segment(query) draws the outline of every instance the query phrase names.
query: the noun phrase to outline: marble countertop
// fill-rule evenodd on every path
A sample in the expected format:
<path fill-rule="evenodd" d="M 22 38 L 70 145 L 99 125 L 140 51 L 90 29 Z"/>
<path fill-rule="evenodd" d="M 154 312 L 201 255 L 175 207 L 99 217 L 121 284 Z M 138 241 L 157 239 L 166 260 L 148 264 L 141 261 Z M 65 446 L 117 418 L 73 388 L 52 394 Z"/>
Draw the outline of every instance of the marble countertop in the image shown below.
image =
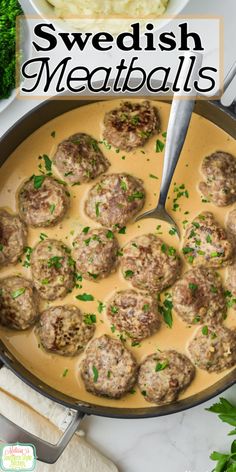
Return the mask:
<path fill-rule="evenodd" d="M 210 402 L 182 413 L 160 418 L 135 420 L 122 420 L 93 417 L 88 417 L 84 420 L 82 428 L 86 433 L 87 439 L 111 459 L 115 462 L 121 472 L 173 472 L 210 472 L 215 465 L 209 458 L 210 453 L 214 450 L 229 451 L 230 439 L 227 435 L 229 428 L 218 420 L 216 416 L 205 411 L 205 408 L 214 402 Z M 224 40 L 225 60 L 225 70 L 227 71 L 236 58 L 235 47 L 235 34 L 236 0 L 190 0 L 189 6 L 185 9 L 186 14 L 196 13 L 215 16 L 222 15 L 225 21 L 225 36 Z M 36 99 L 35 100 L 15 101 L 0 115 L 0 136 L 4 133 L 17 119 L 39 103 Z M 236 401 L 236 385 L 223 394 L 227 399 Z"/>

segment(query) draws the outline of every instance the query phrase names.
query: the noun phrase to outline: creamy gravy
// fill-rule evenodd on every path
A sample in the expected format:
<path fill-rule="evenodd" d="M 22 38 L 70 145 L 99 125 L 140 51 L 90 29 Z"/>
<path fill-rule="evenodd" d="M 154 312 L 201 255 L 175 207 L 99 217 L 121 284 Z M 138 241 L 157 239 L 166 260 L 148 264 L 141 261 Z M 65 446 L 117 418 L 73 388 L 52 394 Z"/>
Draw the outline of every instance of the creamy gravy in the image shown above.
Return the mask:
<path fill-rule="evenodd" d="M 90 134 L 99 141 L 102 140 L 102 125 L 105 112 L 119 105 L 120 100 L 96 103 L 76 109 L 52 120 L 36 131 L 19 146 L 1 168 L 0 177 L 0 206 L 17 213 L 16 193 L 23 180 L 34 174 L 38 174 L 39 155 L 45 154 L 52 157 L 59 142 L 78 131 Z M 235 154 L 235 140 L 223 131 L 202 117 L 193 115 L 188 135 L 180 161 L 171 186 L 167 209 L 179 225 L 183 234 L 183 220 L 191 221 L 200 211 L 211 210 L 219 222 L 224 225 L 228 213 L 233 207 L 218 208 L 208 203 L 203 203 L 197 186 L 201 178 L 200 167 L 203 157 L 218 149 Z M 74 358 L 66 358 L 46 353 L 39 345 L 33 330 L 20 333 L 1 328 L 0 335 L 2 340 L 16 358 L 39 378 L 54 388 L 79 400 L 108 406 L 134 408 L 151 406 L 138 391 L 119 400 L 109 400 L 93 396 L 85 391 L 82 380 L 78 376 L 79 364 L 83 354 Z M 167 128 L 170 105 L 162 102 L 152 102 L 158 108 L 161 119 L 161 134 L 151 138 L 144 148 L 130 153 L 108 149 L 101 143 L 101 148 L 111 163 L 110 172 L 127 172 L 143 179 L 147 194 L 145 211 L 154 207 L 158 198 L 163 159 L 163 154 L 155 151 L 156 138 L 164 142 L 162 134 Z M 41 310 L 48 306 L 71 303 L 79 306 L 83 313 L 95 313 L 97 317 L 96 337 L 106 333 L 114 337 L 119 336 L 117 332 L 112 334 L 105 310 L 99 315 L 98 308 L 98 301 L 105 303 L 115 290 L 129 288 L 129 282 L 125 281 L 119 271 L 99 283 L 83 280 L 81 289 L 76 289 L 64 299 L 49 303 L 42 302 Z M 51 237 L 60 239 L 70 246 L 74 238 L 84 226 L 97 226 L 83 212 L 84 201 L 92 183 L 79 186 L 70 187 L 71 199 L 71 207 L 64 221 L 54 228 L 29 229 L 28 246 L 32 247 L 37 243 L 41 232 Z M 172 330 L 163 322 L 160 330 L 153 336 L 141 342 L 141 347 L 131 347 L 128 339 L 126 344 L 139 362 L 158 349 L 174 349 L 187 353 L 187 345 L 196 330 L 195 326 L 189 327 L 173 313 L 173 325 Z M 153 232 L 165 240 L 170 245 L 178 249 L 180 245 L 176 236 L 169 234 L 170 226 L 152 219 L 128 224 L 126 234 L 117 234 L 121 248 L 128 241 L 137 235 Z M 211 374 L 197 369 L 196 378 L 180 398 L 185 398 L 203 390 L 212 385 L 227 373 Z M 189 193 L 189 198 L 181 197 L 178 202 L 180 206 L 176 212 L 172 211 L 174 195 L 174 182 L 178 185 L 184 184 Z M 30 269 L 23 268 L 22 264 L 1 269 L 1 277 L 20 273 L 30 279 Z M 236 313 L 230 308 L 225 325 L 236 328 Z M 95 302 L 77 301 L 75 295 L 86 293 L 94 295 Z M 225 278 L 225 270 L 221 270 L 221 276 Z M 149 177 L 154 174 L 158 179 Z M 50 136 L 55 131 L 55 137 Z M 160 223 L 161 229 L 156 229 Z"/>

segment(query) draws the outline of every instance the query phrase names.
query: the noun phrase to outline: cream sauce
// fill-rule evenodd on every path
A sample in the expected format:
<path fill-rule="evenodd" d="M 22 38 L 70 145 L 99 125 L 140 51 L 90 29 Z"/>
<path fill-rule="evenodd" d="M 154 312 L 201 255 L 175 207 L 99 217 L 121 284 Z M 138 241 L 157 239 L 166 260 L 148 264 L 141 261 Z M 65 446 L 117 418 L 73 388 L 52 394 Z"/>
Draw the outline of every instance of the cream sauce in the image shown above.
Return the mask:
<path fill-rule="evenodd" d="M 120 100 L 97 103 L 82 107 L 67 113 L 49 122 L 36 131 L 19 146 L 1 168 L 0 177 L 0 206 L 17 213 L 16 191 L 23 181 L 33 174 L 38 174 L 39 155 L 46 154 L 52 158 L 58 143 L 70 135 L 79 132 L 88 133 L 98 140 L 102 140 L 102 125 L 105 112 L 119 105 Z M 204 118 L 194 114 L 191 123 L 186 142 L 172 184 L 167 205 L 167 209 L 179 225 L 183 234 L 183 220 L 191 221 L 200 211 L 211 210 L 219 222 L 224 225 L 228 213 L 233 207 L 218 208 L 208 203 L 203 203 L 197 186 L 201 178 L 200 167 L 203 157 L 218 149 L 235 154 L 235 140 L 223 131 Z M 74 358 L 66 358 L 46 353 L 39 345 L 33 330 L 21 333 L 1 328 L 0 336 L 5 344 L 17 359 L 40 379 L 54 388 L 81 401 L 117 407 L 150 407 L 136 387 L 136 392 L 118 400 L 111 400 L 95 397 L 85 391 L 83 383 L 78 374 L 79 366 L 83 354 Z M 144 211 L 153 208 L 156 204 L 159 192 L 163 160 L 163 154 L 155 151 L 156 138 L 164 142 L 162 133 L 166 131 L 170 109 L 169 104 L 162 102 L 152 102 L 158 107 L 161 119 L 161 132 L 159 136 L 152 137 L 144 147 L 129 153 L 122 151 L 118 152 L 114 149 L 108 149 L 101 143 L 101 148 L 111 163 L 110 172 L 127 172 L 143 179 L 147 194 Z M 106 302 L 115 290 L 129 288 L 129 282 L 125 281 L 119 271 L 99 283 L 83 280 L 81 289 L 76 289 L 64 299 L 49 303 L 42 302 L 41 310 L 48 306 L 71 303 L 76 305 L 85 313 L 95 313 L 97 317 L 96 337 L 106 333 L 115 337 L 119 335 L 116 331 L 113 335 L 105 311 L 98 313 L 98 301 Z M 84 213 L 83 208 L 87 193 L 93 183 L 71 187 L 71 207 L 64 221 L 53 229 L 29 229 L 28 246 L 33 247 L 39 240 L 40 232 L 45 233 L 50 237 L 61 239 L 71 247 L 74 238 L 84 226 L 97 226 Z M 173 314 L 174 320 L 172 330 L 163 322 L 160 330 L 153 336 L 141 342 L 141 347 L 131 347 L 128 339 L 126 344 L 139 362 L 158 349 L 174 349 L 187 353 L 187 346 L 197 327 L 189 327 Z M 167 243 L 176 248 L 180 246 L 177 237 L 169 234 L 170 227 L 161 222 L 151 219 L 128 224 L 126 235 L 119 234 L 118 239 L 121 247 L 133 237 L 150 232 L 157 234 Z M 211 374 L 198 369 L 192 385 L 180 397 L 185 398 L 199 392 L 212 385 L 227 373 Z M 180 206 L 176 212 L 172 211 L 174 197 L 174 183 L 180 185 L 184 183 L 189 193 L 189 198 L 181 197 L 178 202 Z M 30 270 L 19 265 L 1 269 L 1 277 L 20 273 L 30 279 Z M 225 325 L 236 328 L 236 315 L 234 310 L 230 308 Z M 93 294 L 95 300 L 91 302 L 78 301 L 75 296 L 83 293 Z M 225 270 L 221 270 L 221 275 L 225 279 Z M 159 179 L 151 178 L 150 174 L 156 175 Z M 52 131 L 56 132 L 55 139 L 51 135 Z M 156 229 L 160 223 L 162 228 Z"/>

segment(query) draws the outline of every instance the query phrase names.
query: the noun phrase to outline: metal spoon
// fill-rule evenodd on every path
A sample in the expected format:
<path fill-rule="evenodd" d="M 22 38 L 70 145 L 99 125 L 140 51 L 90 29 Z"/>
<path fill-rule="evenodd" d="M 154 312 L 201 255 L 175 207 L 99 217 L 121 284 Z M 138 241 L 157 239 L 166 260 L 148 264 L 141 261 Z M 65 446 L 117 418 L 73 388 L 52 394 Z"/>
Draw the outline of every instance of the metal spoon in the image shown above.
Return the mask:
<path fill-rule="evenodd" d="M 196 93 L 192 91 L 191 98 L 181 99 L 178 93 L 174 95 L 171 108 L 167 132 L 167 138 L 164 159 L 164 163 L 161 186 L 159 198 L 156 208 L 139 215 L 136 219 L 136 221 L 146 218 L 153 218 L 167 222 L 175 228 L 178 235 L 180 238 L 180 231 L 176 223 L 166 210 L 165 206 L 171 181 L 183 147 L 188 130 L 192 114 L 195 104 Z M 202 62 L 202 55 L 198 54 L 196 58 L 195 66 L 192 75 L 190 86 L 199 78 L 198 72 Z M 186 80 L 186 70 L 183 70 L 181 80 Z"/>

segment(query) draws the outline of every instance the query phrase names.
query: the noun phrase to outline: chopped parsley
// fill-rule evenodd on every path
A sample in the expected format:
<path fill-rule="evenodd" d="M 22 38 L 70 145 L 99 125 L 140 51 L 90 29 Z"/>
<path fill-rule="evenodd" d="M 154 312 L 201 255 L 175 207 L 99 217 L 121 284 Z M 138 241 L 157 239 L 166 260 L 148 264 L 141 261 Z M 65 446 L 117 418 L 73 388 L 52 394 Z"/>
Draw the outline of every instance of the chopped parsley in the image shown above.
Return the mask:
<path fill-rule="evenodd" d="M 48 261 L 48 267 L 50 268 L 55 267 L 53 268 L 60 269 L 62 267 L 62 263 L 63 257 L 55 256 L 51 257 Z"/>
<path fill-rule="evenodd" d="M 153 174 L 149 174 L 149 177 L 153 179 L 159 180 L 159 176 L 158 178 L 157 176 Z"/>
<path fill-rule="evenodd" d="M 36 176 L 34 175 L 33 177 L 33 181 L 34 187 L 36 190 L 41 188 L 42 185 L 45 179 L 45 175 Z"/>
<path fill-rule="evenodd" d="M 99 217 L 100 215 L 100 208 L 99 210 L 100 204 L 102 202 L 96 202 L 95 208 L 96 216 Z"/>
<path fill-rule="evenodd" d="M 64 376 L 64 378 L 68 375 L 69 369 L 65 369 L 62 375 L 63 378 Z"/>
<path fill-rule="evenodd" d="M 53 214 L 55 210 L 56 206 L 55 204 L 51 204 L 50 209 L 50 213 Z"/>
<path fill-rule="evenodd" d="M 134 201 L 136 199 L 143 199 L 144 197 L 144 193 L 142 192 L 134 192 L 133 194 L 128 197 L 129 202 L 130 201 Z"/>
<path fill-rule="evenodd" d="M 168 367 L 169 363 L 167 359 L 165 362 L 164 360 L 161 364 L 159 361 L 156 365 L 155 370 L 155 372 L 163 371 L 164 370 Z"/>
<path fill-rule="evenodd" d="M 49 157 L 45 154 L 43 154 L 43 157 L 42 155 L 44 162 L 46 171 L 50 173 L 51 173 L 52 167 L 52 162 Z"/>
<path fill-rule="evenodd" d="M 11 295 L 12 299 L 16 299 L 25 293 L 26 289 L 23 287 L 24 288 L 20 288 L 12 292 L 11 291 Z"/>
<path fill-rule="evenodd" d="M 27 247 L 24 248 L 25 260 L 23 264 L 23 267 L 27 268 L 31 267 L 30 266 L 31 257 L 33 250 L 32 248 L 27 246 Z"/>
<path fill-rule="evenodd" d="M 77 299 L 81 301 L 94 301 L 94 299 L 93 295 L 85 293 L 82 294 L 77 296 L 76 295 L 76 299 Z"/>
<path fill-rule="evenodd" d="M 118 232 L 120 234 L 126 234 L 126 226 L 125 226 L 121 228 Z"/>
<path fill-rule="evenodd" d="M 96 320 L 96 315 L 94 314 L 85 314 L 83 318 L 84 323 L 88 325 L 91 325 L 96 323 L 97 319 Z"/>
<path fill-rule="evenodd" d="M 134 274 L 135 273 L 131 270 L 126 270 L 124 274 L 126 279 L 131 278 Z"/>
<path fill-rule="evenodd" d="M 165 142 L 164 144 L 161 140 L 157 139 L 156 142 L 156 153 L 160 153 L 163 152 L 165 146 Z"/>
<path fill-rule="evenodd" d="M 97 309 L 100 314 L 102 313 L 105 308 L 105 304 L 102 303 L 104 302 L 99 301 L 98 304 L 98 308 Z"/>
<path fill-rule="evenodd" d="M 198 285 L 193 283 L 189 283 L 189 289 L 193 292 L 194 292 L 198 289 Z"/>
<path fill-rule="evenodd" d="M 202 329 L 202 334 L 206 336 L 208 335 L 209 331 L 207 326 L 203 326 Z"/>
<path fill-rule="evenodd" d="M 172 315 L 173 305 L 171 297 L 171 295 L 167 293 L 166 296 L 166 297 L 162 305 L 159 305 L 159 309 L 161 314 L 162 314 L 164 321 L 169 327 L 170 328 L 172 328 L 173 324 L 173 317 Z"/>
<path fill-rule="evenodd" d="M 106 234 L 106 237 L 109 239 L 114 239 L 114 233 L 110 230 L 108 230 Z"/>
<path fill-rule="evenodd" d="M 97 369 L 94 365 L 92 368 L 93 372 L 93 380 L 95 384 L 98 380 L 99 374 Z"/>
<path fill-rule="evenodd" d="M 51 133 L 51 137 L 54 138 L 55 138 L 56 134 L 56 131 L 52 131 Z"/>

